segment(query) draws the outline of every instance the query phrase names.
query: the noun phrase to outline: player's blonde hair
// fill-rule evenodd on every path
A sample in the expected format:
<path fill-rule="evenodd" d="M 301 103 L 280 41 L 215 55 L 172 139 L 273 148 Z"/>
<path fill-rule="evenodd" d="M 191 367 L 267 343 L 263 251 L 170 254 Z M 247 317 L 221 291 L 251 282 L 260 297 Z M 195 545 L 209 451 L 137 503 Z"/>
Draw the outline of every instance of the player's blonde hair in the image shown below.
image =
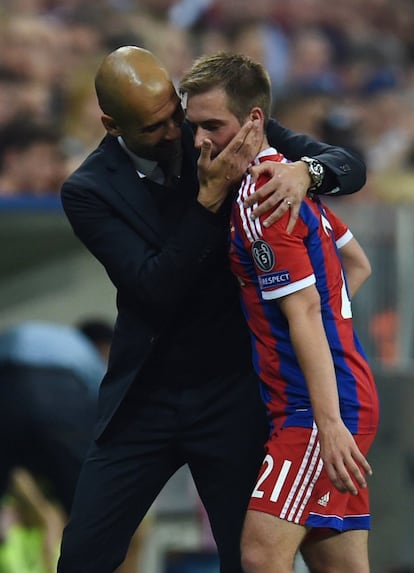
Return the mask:
<path fill-rule="evenodd" d="M 271 84 L 268 72 L 263 66 L 245 55 L 222 52 L 211 55 L 203 56 L 197 59 L 189 71 L 185 74 L 180 83 L 180 94 L 189 96 L 201 94 L 216 88 L 221 88 L 226 92 L 228 109 L 236 116 L 240 123 L 243 123 L 253 107 L 261 107 L 266 122 L 269 118 L 271 107 Z"/>

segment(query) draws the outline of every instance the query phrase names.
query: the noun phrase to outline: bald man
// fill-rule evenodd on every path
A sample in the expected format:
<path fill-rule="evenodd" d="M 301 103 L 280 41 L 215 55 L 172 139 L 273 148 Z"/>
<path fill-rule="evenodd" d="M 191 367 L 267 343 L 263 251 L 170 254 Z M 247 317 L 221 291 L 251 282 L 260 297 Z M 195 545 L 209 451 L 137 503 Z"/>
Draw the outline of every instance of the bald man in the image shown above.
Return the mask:
<path fill-rule="evenodd" d="M 229 271 L 227 260 L 228 194 L 260 146 L 259 129 L 250 121 L 218 156 L 211 159 L 211 142 L 204 142 L 198 164 L 190 126 L 186 124 L 181 103 L 165 68 L 150 52 L 132 46 L 117 49 L 106 57 L 96 75 L 96 90 L 107 135 L 100 145 L 62 186 L 63 206 L 76 235 L 103 265 L 117 290 L 118 313 L 108 369 L 100 387 L 99 412 L 93 441 L 81 472 L 69 522 L 64 532 L 58 573 L 112 573 L 123 560 L 131 537 L 165 483 L 181 466 L 188 464 L 208 516 L 219 553 L 222 573 L 241 573 L 239 542 L 244 514 L 263 455 L 263 446 L 269 430 L 251 364 L 249 338 L 239 305 L 237 287 Z M 320 143 L 271 122 L 268 136 L 273 145 L 295 161 L 287 170 L 275 172 L 267 189 L 278 189 L 259 209 L 274 203 L 280 205 L 271 217 L 278 217 L 291 207 L 292 215 L 309 187 L 317 183 L 319 192 L 337 191 L 341 194 L 355 192 L 365 181 L 365 168 L 359 159 L 348 152 Z M 311 156 L 322 174 L 316 182 L 303 155 Z M 221 129 L 219 120 L 211 128 Z"/>

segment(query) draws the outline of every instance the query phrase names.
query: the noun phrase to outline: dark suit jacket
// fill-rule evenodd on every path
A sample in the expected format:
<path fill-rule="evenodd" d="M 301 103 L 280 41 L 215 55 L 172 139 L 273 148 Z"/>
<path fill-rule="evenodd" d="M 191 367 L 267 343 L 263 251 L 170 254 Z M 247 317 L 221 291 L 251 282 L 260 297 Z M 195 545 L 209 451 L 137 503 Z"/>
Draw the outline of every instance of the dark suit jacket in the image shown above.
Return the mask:
<path fill-rule="evenodd" d="M 197 203 L 196 155 L 193 148 L 191 131 L 183 126 L 183 171 L 177 192 L 186 196 L 188 204 L 180 220 L 179 229 L 170 236 L 166 236 L 157 209 L 145 180 L 139 178 L 130 159 L 112 136 L 107 135 L 100 145 L 66 181 L 61 189 L 64 209 L 76 235 L 103 265 L 116 288 L 118 313 L 108 369 L 101 386 L 98 424 L 96 430 L 96 438 L 102 434 L 118 408 L 128 388 L 137 376 L 163 330 L 185 295 L 202 271 L 205 261 L 223 247 L 225 226 L 219 215 L 212 214 Z M 329 169 L 323 191 L 338 187 L 340 194 L 353 193 L 365 183 L 365 167 L 358 157 L 349 152 L 316 142 L 307 136 L 294 133 L 272 121 L 268 128 L 269 142 L 292 161 L 304 155 L 315 156 Z"/>

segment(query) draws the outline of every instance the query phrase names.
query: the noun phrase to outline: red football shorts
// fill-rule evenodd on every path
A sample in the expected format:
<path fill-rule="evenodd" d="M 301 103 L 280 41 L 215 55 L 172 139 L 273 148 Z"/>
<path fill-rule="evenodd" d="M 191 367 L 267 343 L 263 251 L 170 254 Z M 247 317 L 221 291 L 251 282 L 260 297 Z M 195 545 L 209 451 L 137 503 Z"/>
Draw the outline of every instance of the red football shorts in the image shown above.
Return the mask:
<path fill-rule="evenodd" d="M 341 493 L 334 487 L 325 470 L 320 455 L 317 428 L 286 427 L 273 435 L 266 444 L 266 453 L 260 473 L 249 504 L 249 509 L 267 513 L 288 521 L 308 527 L 331 528 L 340 531 L 370 529 L 369 488 L 359 489 L 356 496 L 349 493 Z M 375 436 L 371 434 L 353 436 L 363 455 L 367 454 Z"/>

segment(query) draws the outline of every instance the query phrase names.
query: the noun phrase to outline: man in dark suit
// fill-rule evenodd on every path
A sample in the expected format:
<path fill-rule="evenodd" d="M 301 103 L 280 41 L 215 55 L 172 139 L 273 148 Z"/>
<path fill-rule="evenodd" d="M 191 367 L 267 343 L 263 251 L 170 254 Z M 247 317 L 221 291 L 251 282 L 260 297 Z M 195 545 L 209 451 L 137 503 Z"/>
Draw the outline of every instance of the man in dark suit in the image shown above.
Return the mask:
<path fill-rule="evenodd" d="M 95 437 L 82 469 L 68 525 L 63 537 L 58 573 L 110 573 L 122 562 L 131 536 L 166 481 L 185 463 L 189 466 L 212 527 L 223 573 L 241 573 L 239 543 L 244 514 L 263 454 L 263 444 L 269 431 L 250 359 L 249 339 L 239 305 L 237 288 L 227 266 L 228 192 L 240 177 L 261 144 L 256 125 L 248 122 L 224 151 L 211 160 L 211 143 L 204 142 L 197 168 L 191 130 L 185 122 L 180 100 L 165 69 L 151 53 L 136 47 L 123 47 L 108 55 L 97 72 L 96 88 L 104 125 L 108 133 L 102 143 L 64 183 L 62 191 L 63 205 L 75 233 L 105 268 L 117 291 L 118 312 L 108 369 L 101 385 Z M 316 185 L 321 192 L 336 190 L 343 194 L 358 190 L 365 181 L 365 167 L 355 155 L 289 131 L 273 121 L 269 131 L 270 142 L 294 161 L 288 171 L 276 173 L 269 186 L 281 184 L 272 201 L 279 202 L 279 215 L 290 207 L 294 214 L 308 188 Z M 318 163 L 300 160 L 305 155 L 318 158 Z"/>

